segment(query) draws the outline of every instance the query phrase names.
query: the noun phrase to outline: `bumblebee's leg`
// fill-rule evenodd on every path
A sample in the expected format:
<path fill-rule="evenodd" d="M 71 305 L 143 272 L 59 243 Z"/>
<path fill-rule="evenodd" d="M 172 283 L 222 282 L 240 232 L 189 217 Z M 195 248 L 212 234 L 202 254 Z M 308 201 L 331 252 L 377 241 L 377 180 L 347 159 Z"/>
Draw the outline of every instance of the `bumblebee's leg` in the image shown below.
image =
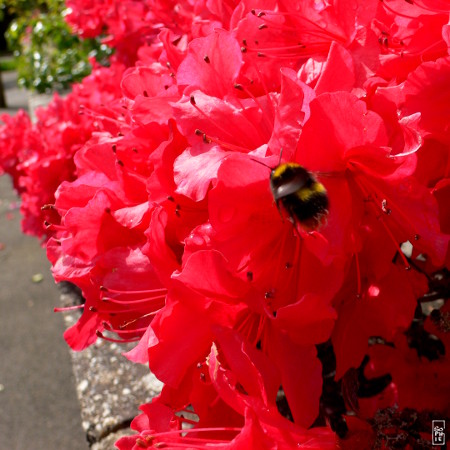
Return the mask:
<path fill-rule="evenodd" d="M 326 226 L 328 222 L 329 212 L 328 210 L 324 210 L 323 212 L 318 215 L 319 228 L 324 227 Z"/>
<path fill-rule="evenodd" d="M 300 232 L 300 224 L 299 222 L 294 215 L 290 212 L 289 213 L 289 221 L 292 223 L 295 234 L 297 235 L 300 240 L 303 240 L 303 238 Z"/>
<path fill-rule="evenodd" d="M 278 211 L 282 220 L 283 224 L 284 222 L 284 217 L 282 211 L 281 205 L 280 204 L 281 200 L 277 200 L 275 203 Z M 291 214 L 290 215 L 291 217 Z"/>

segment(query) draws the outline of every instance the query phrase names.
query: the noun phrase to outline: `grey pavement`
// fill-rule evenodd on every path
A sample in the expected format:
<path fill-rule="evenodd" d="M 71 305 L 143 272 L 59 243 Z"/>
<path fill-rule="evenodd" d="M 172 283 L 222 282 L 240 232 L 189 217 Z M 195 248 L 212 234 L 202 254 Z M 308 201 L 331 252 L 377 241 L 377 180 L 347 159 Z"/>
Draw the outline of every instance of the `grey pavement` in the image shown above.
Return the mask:
<path fill-rule="evenodd" d="M 23 235 L 20 228 L 20 218 L 18 200 L 12 190 L 10 180 L 4 175 L 0 180 L 0 450 L 85 450 L 89 448 L 81 423 L 80 406 L 77 398 L 70 354 L 67 346 L 63 339 L 64 324 L 62 315 L 53 312 L 53 308 L 60 305 L 60 293 L 51 276 L 46 256 L 37 239 Z M 6 98 L 9 109 L 0 111 L 14 114 L 18 109 L 27 107 L 26 94 L 15 86 L 15 73 L 3 71 L 2 76 L 6 90 Z"/>
<path fill-rule="evenodd" d="M 1 109 L 0 107 L 0 112 L 3 113 L 15 114 L 20 108 L 24 109 L 28 109 L 28 101 L 26 91 L 22 89 L 17 86 L 17 76 L 15 72 L 11 71 L 1 72 L 0 70 L 0 76 L 4 87 L 7 106 L 7 109 Z"/>

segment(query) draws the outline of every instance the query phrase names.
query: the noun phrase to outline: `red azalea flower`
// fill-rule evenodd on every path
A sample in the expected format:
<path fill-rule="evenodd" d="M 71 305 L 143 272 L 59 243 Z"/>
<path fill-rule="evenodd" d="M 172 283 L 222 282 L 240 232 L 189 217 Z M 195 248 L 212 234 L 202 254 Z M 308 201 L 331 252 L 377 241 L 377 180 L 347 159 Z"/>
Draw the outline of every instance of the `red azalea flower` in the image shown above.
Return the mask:
<path fill-rule="evenodd" d="M 278 73 L 281 67 L 289 67 L 297 71 L 308 58 L 321 61 L 326 57 L 333 42 L 348 46 L 353 41 L 358 24 L 365 25 L 374 13 L 376 8 L 376 3 L 363 4 L 358 1 L 353 2 L 352 7 L 345 7 L 338 2 L 304 2 L 300 4 L 280 1 L 269 4 L 263 2 L 257 3 L 240 11 L 240 15 L 236 14 L 234 24 L 236 36 L 241 45 L 245 64 L 242 75 L 241 84 L 247 84 L 242 80 L 251 80 L 256 83 L 252 90 L 258 89 L 271 91 L 279 89 Z"/>
<path fill-rule="evenodd" d="M 443 38 L 443 29 L 448 25 L 448 9 L 426 5 L 420 1 L 411 3 L 399 0 L 387 0 L 379 3 L 380 7 L 376 19 L 372 22 L 372 27 L 377 36 L 381 53 L 380 58 L 381 66 L 377 73 L 387 80 L 394 79 L 402 82 L 407 76 L 411 72 L 424 61 L 431 61 L 448 54 L 448 45 Z"/>
<path fill-rule="evenodd" d="M 99 336 L 105 339 L 118 342 L 138 342 L 146 331 L 149 324 L 157 311 L 163 307 L 165 303 L 166 290 L 157 277 L 147 257 L 138 249 L 132 249 L 118 247 L 105 252 L 96 258 L 90 266 L 80 263 L 80 270 L 74 271 L 76 258 L 59 258 L 58 263 L 53 267 L 57 281 L 67 280 L 77 284 L 82 290 L 85 301 L 82 315 L 78 322 L 66 331 L 64 336 L 69 345 L 75 350 L 82 350 L 94 342 Z M 138 351 L 131 359 L 144 362 L 146 358 L 146 352 L 143 357 Z M 110 337 L 110 332 L 118 335 L 120 340 Z"/>
<path fill-rule="evenodd" d="M 363 218 L 373 223 L 369 226 L 374 230 L 380 225 L 385 228 L 386 236 L 392 243 L 391 258 L 398 249 L 398 242 L 413 241 L 416 248 L 429 255 L 437 264 L 442 263 L 449 238 L 440 232 L 436 203 L 428 189 L 417 182 L 413 175 L 416 164 L 416 158 L 414 154 L 391 155 L 385 125 L 377 114 L 367 110 L 364 103 L 348 93 L 330 93 L 316 97 L 310 104 L 311 117 L 304 125 L 297 149 L 296 161 L 312 170 L 325 174 L 321 179 L 330 194 L 331 209 L 328 224 L 324 231 L 325 235 L 333 245 L 343 245 L 340 251 L 357 248 L 360 244 L 355 244 L 362 235 L 360 231 Z M 308 152 L 309 148 L 314 148 L 315 152 Z"/>
<path fill-rule="evenodd" d="M 239 73 L 242 63 L 242 56 L 238 42 L 230 33 L 223 31 L 216 31 L 208 36 L 196 39 L 191 42 L 186 56 L 178 68 L 177 75 L 177 81 L 180 86 L 189 86 L 190 90 L 197 88 L 208 95 L 222 98 L 226 95 L 234 91 L 234 83 Z"/>
<path fill-rule="evenodd" d="M 68 23 L 82 36 L 88 38 L 97 36 L 101 33 L 104 26 L 104 18 L 105 16 L 102 10 L 106 8 L 105 3 L 96 2 L 92 0 L 69 0 L 65 3 L 69 9 L 67 16 Z"/>
<path fill-rule="evenodd" d="M 174 167 L 178 192 L 196 200 L 203 199 L 212 182 L 214 184 L 221 161 L 230 153 L 251 153 L 262 155 L 273 153 L 277 154 L 282 147 L 286 158 L 290 157 L 297 143 L 301 125 L 309 116 L 308 100 L 313 96 L 313 91 L 298 80 L 292 70 L 282 70 L 281 75 L 282 89 L 280 94 L 273 94 L 256 98 L 244 87 L 238 85 L 234 96 L 230 95 L 223 100 L 208 96 L 199 91 L 192 92 L 188 102 L 185 97 L 174 105 L 175 118 L 181 131 L 186 137 L 190 146 L 175 162 Z M 294 106 L 291 100 L 292 96 L 296 97 L 298 102 Z M 236 96 L 242 90 L 243 98 Z M 221 124 L 229 123 L 227 129 Z"/>
<path fill-rule="evenodd" d="M 253 279 L 240 279 L 227 270 L 223 256 L 216 252 L 196 251 L 186 262 L 180 274 L 174 277 L 177 282 L 169 293 L 167 306 L 155 319 L 152 325 L 154 336 L 149 345 L 149 360 L 152 371 L 162 380 L 172 386 L 178 386 L 188 369 L 204 359 L 215 334 L 214 329 L 215 324 L 238 330 L 252 345 L 261 347 L 269 356 L 282 375 L 280 381 L 283 385 L 294 415 L 300 423 L 310 424 L 316 417 L 321 387 L 320 364 L 316 358 L 313 344 L 327 339 L 334 321 L 334 312 L 318 297 L 301 296 L 301 292 L 288 297 L 285 291 L 273 289 L 271 295 L 263 294 L 266 287 L 256 271 Z M 180 327 L 180 320 L 184 329 L 183 338 L 190 349 L 187 353 L 185 347 L 180 348 L 175 329 Z M 303 326 L 299 327 L 294 317 L 301 319 Z M 167 359 L 168 355 L 177 362 L 175 366 Z M 294 260 L 292 272 L 300 268 Z M 202 281 L 197 278 L 199 271 L 203 273 Z M 177 288 L 180 282 L 184 285 L 183 289 Z M 308 399 L 310 406 L 304 407 Z M 305 273 L 305 283 L 309 279 Z"/>
<path fill-rule="evenodd" d="M 59 223 L 59 218 L 53 205 L 55 201 L 54 195 L 59 183 L 75 178 L 74 154 L 91 136 L 94 130 L 99 130 L 103 128 L 99 121 L 91 117 L 92 109 L 106 114 L 106 109 L 100 105 L 103 101 L 111 101 L 119 96 L 120 90 L 115 85 L 121 75 L 121 67 L 115 66 L 108 69 L 95 68 L 93 73 L 80 84 L 74 87 L 74 92 L 63 99 L 56 95 L 47 108 L 40 108 L 36 111 L 37 121 L 34 125 L 22 111 L 13 120 L 7 119 L 8 130 L 17 130 L 17 132 L 6 131 L 6 124 L 3 128 L 3 139 L 6 144 L 2 151 L 2 165 L 13 177 L 15 187 L 23 197 L 22 210 L 24 231 L 39 237 L 44 237 L 44 243 L 54 234 Z M 114 119 L 114 127 L 111 126 L 111 119 L 105 119 L 106 129 L 116 132 L 120 129 L 117 126 L 118 120 Z M 81 103 L 85 108 L 85 114 L 80 114 Z"/>
<path fill-rule="evenodd" d="M 80 349 L 93 342 L 98 334 L 104 329 L 119 334 L 124 341 L 136 340 L 143 335 L 155 312 L 164 305 L 165 290 L 156 275 L 150 276 L 154 271 L 147 256 L 140 249 L 148 242 L 145 233 L 150 222 L 152 207 L 148 200 L 146 181 L 151 171 L 147 156 L 167 137 L 167 129 L 154 123 L 137 129 L 123 137 L 115 138 L 102 136 L 98 143 L 92 142 L 81 150 L 76 157 L 79 178 L 71 183 L 62 183 L 56 195 L 55 207 L 62 219 L 60 226 L 51 225 L 58 233 L 58 240 L 54 240 L 49 248 L 49 256 L 52 260 L 54 276 L 58 280 L 71 281 L 81 288 L 86 299 L 85 309 L 80 322 L 66 333 L 66 338 L 73 348 Z M 72 272 L 73 264 L 79 269 Z"/>
<path fill-rule="evenodd" d="M 94 2 L 90 0 L 69 0 L 67 4 L 68 12 L 66 19 L 75 31 L 83 37 L 94 37 L 104 33 L 108 36 L 104 41 L 112 47 L 116 48 L 115 58 L 129 66 L 135 62 L 137 48 L 156 34 L 151 24 L 145 19 L 149 9 L 149 2 L 134 1 L 130 0 L 125 2 L 111 1 Z"/>
<path fill-rule="evenodd" d="M 196 448 L 240 449 L 251 448 L 274 448 L 289 449 L 299 445 L 313 449 L 335 449 L 335 436 L 328 428 L 317 428 L 307 430 L 293 424 L 282 417 L 277 410 L 275 404 L 275 396 L 278 389 L 274 369 L 257 350 L 251 348 L 235 333 L 222 329 L 218 334 L 220 343 L 221 352 L 214 344 L 206 364 L 198 365 L 194 375 L 198 381 L 193 380 L 193 410 L 184 410 L 193 420 L 176 415 L 171 416 L 168 408 L 164 405 L 168 401 L 173 402 L 173 392 L 168 396 L 167 387 L 151 404 L 140 407 L 145 412 L 132 422 L 132 428 L 140 431 L 138 435 L 123 438 L 115 444 L 121 449 L 147 447 L 154 445 L 163 445 L 168 448 L 191 448 L 194 444 Z M 183 427 L 183 435 L 180 434 L 182 422 L 190 423 L 190 427 Z M 218 419 L 218 426 L 214 422 L 214 418 Z"/>
<path fill-rule="evenodd" d="M 274 398 L 270 399 L 267 388 L 273 391 L 278 386 L 274 385 L 269 388 L 269 384 L 263 385 L 270 382 L 270 372 L 274 372 L 271 364 L 265 365 L 263 360 L 256 350 L 250 347 L 235 333 L 226 332 L 219 335 L 220 351 L 214 344 L 208 357 L 209 373 L 212 382 L 220 396 L 230 405 L 246 417 L 246 427 L 248 424 L 249 414 L 256 414 L 259 426 L 265 437 L 265 442 L 269 442 L 277 448 L 291 448 L 302 446 L 309 448 L 331 449 L 335 447 L 335 436 L 329 429 L 321 428 L 314 428 L 307 430 L 284 419 L 279 413 L 274 403 Z"/>
<path fill-rule="evenodd" d="M 381 337 L 387 341 L 392 341 L 398 330 L 405 331 L 411 323 L 417 305 L 416 301 L 427 289 L 424 278 L 413 272 L 405 272 L 404 268 L 391 265 L 389 272 L 381 279 L 370 281 L 360 297 L 351 294 L 352 288 L 347 284 L 336 298 L 338 317 L 333 333 L 332 339 L 337 362 L 336 379 L 340 379 L 351 367 L 357 368 L 369 350 L 369 337 Z M 351 280 L 350 286 L 354 285 L 354 280 Z M 418 286 L 414 286 L 417 282 Z"/>
<path fill-rule="evenodd" d="M 3 124 L 0 128 L 0 137 L 2 142 L 2 146 L 0 156 L 0 175 L 7 173 L 12 177 L 14 188 L 19 190 L 18 181 L 19 177 L 24 173 L 18 170 L 18 164 L 23 160 L 27 158 L 29 153 L 27 138 L 33 135 L 30 131 L 32 126 L 30 118 L 22 109 L 14 116 L 10 116 L 6 114 L 1 114 L 1 120 Z"/>
<path fill-rule="evenodd" d="M 404 83 L 398 86 L 378 90 L 379 95 L 390 98 L 396 103 L 398 109 L 403 117 L 415 114 L 420 113 L 420 118 L 418 122 L 418 127 L 425 137 L 435 139 L 449 145 L 449 132 L 450 110 L 448 104 L 448 100 L 450 93 L 450 57 L 444 57 L 432 62 L 427 62 L 420 65 L 417 69 L 410 73 Z"/>
<path fill-rule="evenodd" d="M 146 66 L 140 66 L 130 69 L 125 73 L 121 82 L 123 93 L 126 97 L 132 100 L 128 108 L 131 112 L 134 122 L 141 124 L 153 122 L 157 122 L 165 125 L 172 116 L 172 110 L 170 103 L 178 100 L 180 96 L 173 76 L 171 76 L 168 67 L 160 66 L 153 62 L 152 67 Z"/>
<path fill-rule="evenodd" d="M 143 412 L 132 421 L 131 428 L 139 433 L 133 436 L 128 436 L 120 438 L 115 445 L 120 450 L 137 450 L 141 448 L 150 448 L 156 441 L 156 437 L 160 432 L 163 436 L 166 434 L 177 437 L 177 434 L 173 433 L 179 430 L 179 419 L 175 416 L 170 408 L 158 402 L 154 402 L 140 406 L 140 408 Z"/>

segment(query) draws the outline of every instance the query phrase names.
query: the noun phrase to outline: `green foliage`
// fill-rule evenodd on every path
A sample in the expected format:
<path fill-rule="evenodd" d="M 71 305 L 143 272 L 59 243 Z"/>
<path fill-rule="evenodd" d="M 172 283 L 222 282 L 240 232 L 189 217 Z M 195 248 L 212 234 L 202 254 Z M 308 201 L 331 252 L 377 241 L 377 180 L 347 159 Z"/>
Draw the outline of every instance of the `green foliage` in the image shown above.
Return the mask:
<path fill-rule="evenodd" d="M 64 0 L 0 0 L 0 8 L 4 9 L 8 9 L 9 13 L 14 14 L 21 15 L 30 11 L 40 10 L 44 12 L 50 10 L 61 10 L 64 6 Z"/>
<path fill-rule="evenodd" d="M 2 58 L 0 61 L 0 72 L 5 71 L 10 71 L 15 70 L 17 69 L 17 65 L 16 62 L 14 58 Z"/>
<path fill-rule="evenodd" d="M 6 37 L 9 47 L 13 51 L 17 61 L 18 81 L 19 85 L 38 92 L 60 91 L 69 88 L 72 83 L 79 81 L 90 73 L 92 68 L 88 58 L 94 57 L 98 62 L 105 64 L 111 52 L 107 46 L 101 44 L 98 39 L 81 39 L 72 33 L 69 27 L 64 20 L 64 2 L 60 0 L 0 0 L 0 5 L 5 7 L 16 16 L 6 33 Z"/>

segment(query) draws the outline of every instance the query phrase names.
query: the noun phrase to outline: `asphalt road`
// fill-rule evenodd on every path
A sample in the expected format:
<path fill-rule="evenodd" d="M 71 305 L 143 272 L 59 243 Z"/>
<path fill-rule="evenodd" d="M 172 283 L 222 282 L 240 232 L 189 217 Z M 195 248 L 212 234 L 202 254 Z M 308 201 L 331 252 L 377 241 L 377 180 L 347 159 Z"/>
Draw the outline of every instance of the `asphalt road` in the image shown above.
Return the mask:
<path fill-rule="evenodd" d="M 59 293 L 50 273 L 48 260 L 37 239 L 23 235 L 20 228 L 20 216 L 18 200 L 12 190 L 9 178 L 3 175 L 0 179 L 0 450 L 87 450 L 88 446 L 81 424 L 80 407 L 76 394 L 69 350 L 62 337 L 64 328 L 62 315 L 53 312 L 53 308 L 59 304 Z M 2 73 L 10 113 L 14 113 L 19 107 L 26 107 L 25 94 L 14 86 L 14 73 Z"/>

